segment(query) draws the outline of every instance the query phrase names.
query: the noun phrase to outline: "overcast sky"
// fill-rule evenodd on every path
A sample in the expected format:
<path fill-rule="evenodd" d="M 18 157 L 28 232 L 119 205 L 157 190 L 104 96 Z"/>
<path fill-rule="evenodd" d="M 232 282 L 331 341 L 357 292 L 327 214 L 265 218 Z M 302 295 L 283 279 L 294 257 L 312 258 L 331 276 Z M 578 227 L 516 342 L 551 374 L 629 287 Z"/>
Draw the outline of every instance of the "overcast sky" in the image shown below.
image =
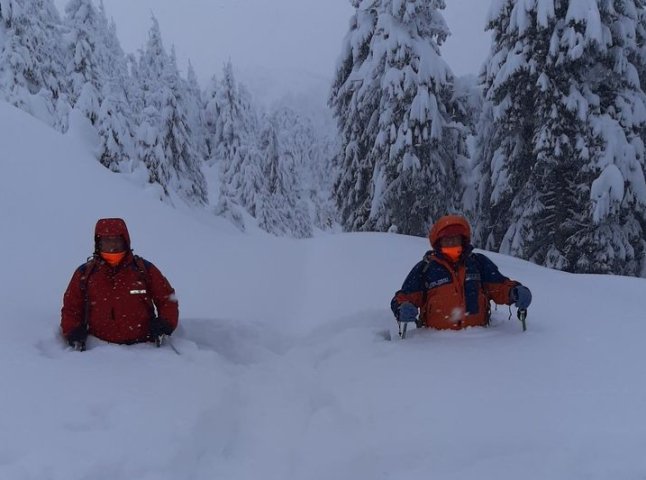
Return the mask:
<path fill-rule="evenodd" d="M 223 62 L 230 58 L 236 70 L 248 77 L 256 72 L 261 77 L 273 77 L 286 89 L 297 88 L 308 81 L 327 81 L 332 77 L 343 38 L 347 32 L 349 19 L 354 11 L 348 0 L 103 0 L 108 14 L 115 19 L 120 40 L 125 52 L 134 52 L 144 44 L 151 23 L 150 19 L 152 12 L 157 17 L 167 48 L 175 44 L 180 67 L 185 70 L 189 57 L 203 85 L 214 74 L 220 75 Z M 490 0 L 448 0 L 444 14 L 453 35 L 442 48 L 443 55 L 457 75 L 477 72 L 489 49 L 488 35 L 484 31 L 484 23 Z M 68 0 L 54 0 L 62 14 Z M 293 82 L 294 71 L 298 80 Z"/>

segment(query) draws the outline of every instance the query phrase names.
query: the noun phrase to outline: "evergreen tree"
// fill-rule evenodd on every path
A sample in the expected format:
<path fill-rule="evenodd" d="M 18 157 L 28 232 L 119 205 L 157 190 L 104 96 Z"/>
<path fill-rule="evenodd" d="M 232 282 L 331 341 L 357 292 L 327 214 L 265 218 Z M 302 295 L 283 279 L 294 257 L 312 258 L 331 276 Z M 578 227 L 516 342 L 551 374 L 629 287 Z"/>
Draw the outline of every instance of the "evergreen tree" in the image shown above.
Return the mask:
<path fill-rule="evenodd" d="M 484 224 L 477 228 L 489 248 L 523 257 L 544 265 L 572 271 L 640 275 L 644 252 L 646 186 L 644 179 L 644 130 L 646 126 L 646 98 L 640 86 L 639 75 L 645 68 L 640 54 L 643 50 L 643 0 L 541 0 L 532 3 L 502 0 L 495 4 L 488 24 L 494 35 L 494 45 L 482 76 L 487 104 L 483 113 L 492 123 L 481 130 L 477 167 L 483 174 L 479 211 Z"/>
<path fill-rule="evenodd" d="M 459 176 L 463 179 L 465 188 L 461 203 L 464 214 L 469 218 L 472 228 L 476 228 L 480 222 L 474 216 L 478 198 L 477 188 L 480 184 L 481 176 L 474 167 L 472 159 L 474 147 L 480 127 L 480 119 L 483 114 L 483 104 L 482 89 L 477 76 L 473 75 L 468 75 L 456 78 L 454 95 L 456 107 L 456 118 L 468 129 L 467 144 L 469 149 L 468 158 L 459 158 L 456 164 Z M 482 128 L 486 128 L 485 124 Z"/>
<path fill-rule="evenodd" d="M 459 208 L 463 188 L 457 165 L 466 161 L 466 129 L 457 119 L 458 109 L 453 96 L 453 74 L 440 56 L 439 47 L 449 33 L 440 11 L 444 6 L 444 0 L 377 0 L 370 2 L 353 0 L 352 4 L 356 8 L 344 46 L 330 98 L 330 105 L 334 109 L 342 139 L 339 180 L 336 185 L 336 197 L 344 227 L 351 230 L 396 230 L 403 233 L 423 235 L 427 233 L 429 225 L 440 216 Z"/>
<path fill-rule="evenodd" d="M 51 0 L 3 0 L 0 4 L 0 94 L 6 101 L 38 118 L 60 130 L 66 129 L 67 104 L 66 87 L 64 81 L 64 53 L 62 47 L 62 23 L 55 7 Z"/>
<path fill-rule="evenodd" d="M 263 184 L 261 163 L 262 159 L 257 147 L 257 138 L 258 122 L 256 113 L 249 94 L 245 88 L 235 80 L 232 64 L 229 62 L 224 66 L 222 79 L 215 95 L 215 107 L 217 111 L 214 128 L 214 137 L 211 141 L 213 157 L 220 163 L 220 195 L 228 200 L 231 205 L 239 205 L 255 217 L 258 203 L 256 199 L 259 192 L 259 186 Z"/>
<path fill-rule="evenodd" d="M 200 161 L 193 144 L 188 121 L 184 94 L 182 90 L 183 84 L 180 78 L 174 55 L 169 56 L 164 49 L 158 23 L 154 17 L 145 50 L 141 54 L 136 73 L 140 84 L 143 108 L 140 125 L 136 138 L 136 149 L 138 157 L 148 169 L 150 182 L 159 184 L 167 196 L 175 193 L 190 203 L 202 205 L 207 201 L 206 183 L 200 167 Z"/>
<path fill-rule="evenodd" d="M 370 66 L 371 56 L 371 44 L 377 26 L 378 12 L 376 8 L 360 8 L 360 0 L 351 2 L 356 11 L 351 20 L 349 32 L 344 41 L 343 50 L 338 63 L 329 103 L 334 112 L 342 141 L 338 162 L 340 175 L 334 187 L 336 200 L 343 225 L 347 230 L 358 230 L 368 223 L 372 191 L 371 181 L 374 163 L 370 153 L 376 137 L 375 124 L 378 117 L 380 100 L 378 72 L 368 75 L 362 72 L 362 65 Z"/>
<path fill-rule="evenodd" d="M 203 95 L 193 67 L 189 60 L 187 77 L 184 88 L 186 100 L 185 102 L 187 110 L 187 118 L 192 138 L 192 142 L 196 150 L 196 154 L 201 162 L 208 158 L 208 146 L 206 141 L 207 135 L 204 117 L 204 104 Z"/>
<path fill-rule="evenodd" d="M 105 41 L 107 33 L 104 29 L 108 26 L 100 17 L 99 13 L 91 0 L 71 0 L 65 7 L 66 18 L 65 23 L 69 30 L 67 42 L 68 55 L 67 76 L 69 84 L 69 100 L 73 108 L 77 109 L 89 120 L 92 125 L 96 125 L 102 100 L 103 85 L 105 81 L 104 74 L 107 67 L 102 63 L 106 61 L 107 55 Z"/>
<path fill-rule="evenodd" d="M 298 168 L 302 159 L 297 158 L 300 152 L 298 148 L 285 149 L 279 137 L 278 122 L 276 115 L 267 118 L 260 139 L 260 149 L 263 167 L 262 171 L 264 183 L 258 193 L 260 198 L 256 200 L 256 209 L 259 226 L 270 233 L 301 238 L 312 236 L 312 229 L 306 205 L 302 199 L 299 187 Z"/>
<path fill-rule="evenodd" d="M 309 218 L 309 224 L 322 230 L 329 230 L 336 222 L 336 210 L 331 196 L 334 173 L 332 161 L 336 145 L 330 133 L 331 129 L 327 128 L 321 123 L 316 126 L 311 116 L 300 112 L 293 108 L 285 105 L 277 108 L 272 115 L 272 121 L 278 134 L 278 139 L 283 155 L 293 160 L 293 178 L 290 182 L 296 201 L 307 209 Z"/>
<path fill-rule="evenodd" d="M 465 75 L 467 76 L 457 77 L 454 82 L 454 95 L 456 110 L 455 114 L 459 121 L 467 127 L 471 136 L 477 134 L 477 127 L 483 108 L 483 102 L 482 89 L 477 76 L 473 75 Z"/>
<path fill-rule="evenodd" d="M 213 75 L 206 88 L 204 96 L 203 111 L 202 115 L 204 128 L 206 155 L 206 160 L 208 165 L 212 165 L 216 162 L 215 155 L 216 131 L 219 114 L 217 102 L 218 80 Z"/>
<path fill-rule="evenodd" d="M 138 126 L 135 133 L 135 152 L 138 163 L 145 166 L 148 173 L 148 183 L 159 185 L 163 192 L 162 198 L 168 196 L 169 192 L 161 171 L 166 161 L 161 128 L 161 117 L 160 112 L 164 97 L 164 86 L 161 81 L 164 66 L 167 61 L 167 55 L 161 46 L 161 38 L 157 21 L 153 17 L 153 26 L 149 32 L 148 41 L 144 50 L 140 52 L 138 63 L 131 61 L 131 70 L 137 82 L 138 87 L 135 92 L 135 103 L 138 113 L 137 120 Z"/>
<path fill-rule="evenodd" d="M 194 139 L 189 122 L 189 115 L 185 83 L 181 78 L 177 67 L 174 49 L 165 72 L 164 83 L 168 86 L 162 112 L 162 128 L 168 168 L 166 176 L 169 180 L 174 176 L 173 189 L 189 201 L 199 204 L 206 204 L 208 199 L 205 180 L 201 168 L 202 159 L 194 143 Z"/>
<path fill-rule="evenodd" d="M 115 171 L 129 172 L 135 168 L 134 160 L 135 156 L 134 151 L 135 113 L 132 108 L 129 96 L 132 81 L 128 71 L 127 59 L 119 43 L 114 22 L 108 22 L 103 4 L 101 1 L 99 12 L 100 21 L 103 26 L 106 58 L 104 64 L 105 69 L 101 95 L 103 99 L 100 108 L 97 123 L 97 128 L 101 141 L 99 160 L 103 165 Z"/>
<path fill-rule="evenodd" d="M 637 17 L 635 25 L 636 28 L 635 33 L 635 48 L 631 56 L 631 61 L 635 66 L 637 68 L 642 90 L 646 90 L 646 8 L 639 8 L 637 11 Z"/>

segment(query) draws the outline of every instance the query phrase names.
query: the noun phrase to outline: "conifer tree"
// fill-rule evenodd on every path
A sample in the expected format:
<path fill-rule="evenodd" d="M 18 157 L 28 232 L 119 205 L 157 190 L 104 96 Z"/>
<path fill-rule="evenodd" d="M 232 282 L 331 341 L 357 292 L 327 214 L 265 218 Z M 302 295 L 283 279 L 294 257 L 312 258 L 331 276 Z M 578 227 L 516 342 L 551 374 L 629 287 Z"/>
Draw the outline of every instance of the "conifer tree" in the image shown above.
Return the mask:
<path fill-rule="evenodd" d="M 291 159 L 293 164 L 293 178 L 290 182 L 295 201 L 302 205 L 308 212 L 309 219 L 308 223 L 313 227 L 328 231 L 336 222 L 336 211 L 331 194 L 334 175 L 334 169 L 332 161 L 336 145 L 326 126 L 321 122 L 315 125 L 311 114 L 297 110 L 293 107 L 284 105 L 276 108 L 272 115 L 272 121 L 278 134 L 279 142 L 283 155 Z"/>
<path fill-rule="evenodd" d="M 218 114 L 215 118 L 214 135 L 212 142 L 212 154 L 220 166 L 220 195 L 228 200 L 233 205 L 239 205 L 255 218 L 257 205 L 256 199 L 262 180 L 261 156 L 258 151 L 257 144 L 258 119 L 250 95 L 244 87 L 235 80 L 231 62 L 227 62 L 223 69 L 223 76 L 215 95 L 215 108 Z"/>
<path fill-rule="evenodd" d="M 159 183 L 168 197 L 176 193 L 187 202 L 199 205 L 205 204 L 207 200 L 206 184 L 201 168 L 200 161 L 193 144 L 188 122 L 184 95 L 182 91 L 182 84 L 177 67 L 174 54 L 169 56 L 163 46 L 158 22 L 153 17 L 153 24 L 151 28 L 145 50 L 141 53 L 137 69 L 142 98 L 143 109 L 136 138 L 136 148 L 138 157 L 148 169 L 150 183 Z"/>
<path fill-rule="evenodd" d="M 209 81 L 204 93 L 203 110 L 202 116 L 204 128 L 206 155 L 206 160 L 208 165 L 212 165 L 216 162 L 215 155 L 216 132 L 219 113 L 217 103 L 218 81 L 214 74 Z"/>
<path fill-rule="evenodd" d="M 263 182 L 256 201 L 256 209 L 259 226 L 270 233 L 298 238 L 310 237 L 312 233 L 311 223 L 305 202 L 301 198 L 297 175 L 299 161 L 295 156 L 298 152 L 294 149 L 285 149 L 279 137 L 278 121 L 275 114 L 265 120 L 265 125 L 260 136 L 260 151 L 262 164 Z"/>
<path fill-rule="evenodd" d="M 337 119 L 342 140 L 340 176 L 334 189 L 344 228 L 351 230 L 394 230 L 410 234 L 425 235 L 431 223 L 440 216 L 459 208 L 463 188 L 458 165 L 466 161 L 466 129 L 457 119 L 457 108 L 453 96 L 453 75 L 440 55 L 439 47 L 449 33 L 440 11 L 444 6 L 444 0 L 376 0 L 368 3 L 355 0 L 351 3 L 356 9 L 343 48 L 329 102 Z"/>
<path fill-rule="evenodd" d="M 639 275 L 643 268 L 646 195 L 644 176 L 644 130 L 646 126 L 646 100 L 638 79 L 643 70 L 643 0 L 542 0 L 532 3 L 502 0 L 493 5 L 488 27 L 494 32 L 494 44 L 483 74 L 486 102 L 484 113 L 491 123 L 481 130 L 477 166 L 483 175 L 479 212 L 484 224 L 478 228 L 487 247 L 529 259 L 537 263 L 570 271 Z"/>
<path fill-rule="evenodd" d="M 2 36 L 0 40 L 0 95 L 8 102 L 62 131 L 66 129 L 68 104 L 66 87 L 65 83 L 62 23 L 57 10 L 51 0 L 3 0 L 0 4 L 0 17 Z"/>
<path fill-rule="evenodd" d="M 134 170 L 136 166 L 134 147 L 135 119 L 135 112 L 131 103 L 131 96 L 132 83 L 128 68 L 127 59 L 122 49 L 116 33 L 116 27 L 113 21 L 108 22 L 102 1 L 99 10 L 100 21 L 103 26 L 105 51 L 103 82 L 101 95 L 103 99 L 100 107 L 97 124 L 97 128 L 101 141 L 101 147 L 99 153 L 99 161 L 105 166 L 115 171 L 128 172 Z"/>
<path fill-rule="evenodd" d="M 206 204 L 208 199 L 205 180 L 201 169 L 202 159 L 194 143 L 194 138 L 189 122 L 189 116 L 185 83 L 181 78 L 177 67 L 174 49 L 165 70 L 164 82 L 167 87 L 162 112 L 162 129 L 168 167 L 167 179 L 174 178 L 172 183 L 173 189 L 189 201 L 199 204 Z"/>
<path fill-rule="evenodd" d="M 104 63 L 107 56 L 105 41 L 107 37 L 106 29 L 107 25 L 101 18 L 98 11 L 91 0 L 71 0 L 65 7 L 65 23 L 68 29 L 67 53 L 67 79 L 69 83 L 69 99 L 71 106 L 79 111 L 89 120 L 92 125 L 96 125 L 102 100 L 103 85 L 105 81 L 104 75 L 107 67 Z"/>
<path fill-rule="evenodd" d="M 192 138 L 192 142 L 196 150 L 196 153 L 201 163 L 208 158 L 208 149 L 206 139 L 207 135 L 204 117 L 204 104 L 203 95 L 193 66 L 189 60 L 186 81 L 183 81 L 186 101 L 185 102 L 187 110 L 187 118 Z"/>

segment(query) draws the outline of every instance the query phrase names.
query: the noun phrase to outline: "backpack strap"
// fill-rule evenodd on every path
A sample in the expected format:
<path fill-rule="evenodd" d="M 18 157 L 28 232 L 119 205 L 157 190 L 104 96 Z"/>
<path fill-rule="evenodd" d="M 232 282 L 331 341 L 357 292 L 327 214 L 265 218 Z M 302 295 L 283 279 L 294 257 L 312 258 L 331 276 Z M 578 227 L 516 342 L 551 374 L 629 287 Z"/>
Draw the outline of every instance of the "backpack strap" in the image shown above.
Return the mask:
<path fill-rule="evenodd" d="M 151 282 L 147 266 L 147 261 L 141 257 L 137 255 L 133 255 L 134 263 L 135 267 L 139 273 L 146 287 L 147 293 L 146 297 L 148 306 L 151 320 L 156 316 L 155 306 L 150 296 L 151 295 L 150 288 Z"/>
<path fill-rule="evenodd" d="M 83 299 L 83 315 L 81 325 L 87 333 L 89 329 L 89 308 L 90 304 L 88 296 L 88 284 L 90 275 L 94 272 L 96 265 L 96 260 L 91 256 L 90 259 L 80 267 L 82 275 L 80 279 L 80 287 Z"/>
<path fill-rule="evenodd" d="M 482 292 L 486 299 L 485 326 L 489 326 L 491 322 L 491 299 L 487 293 L 483 286 L 482 277 L 484 271 L 484 267 L 479 256 L 473 253 L 468 256 L 473 259 L 477 265 L 481 278 L 480 288 Z"/>
<path fill-rule="evenodd" d="M 147 261 L 138 255 L 133 255 L 135 266 L 140 273 L 144 281 L 146 288 L 149 293 L 151 283 L 147 265 L 152 265 Z M 150 296 L 147 296 L 150 320 L 152 322 L 158 320 L 158 312 L 155 305 Z M 155 343 L 157 347 L 161 347 L 165 335 L 153 336 L 151 333 L 148 338 Z"/>
<path fill-rule="evenodd" d="M 430 251 L 425 254 L 423 258 L 424 265 L 421 271 L 421 284 L 424 285 L 424 304 L 426 303 L 426 299 L 427 291 L 425 280 L 425 276 L 433 260 L 434 256 L 434 252 Z"/>
<path fill-rule="evenodd" d="M 423 259 L 424 265 L 422 269 L 420 274 L 421 280 L 420 284 L 424 286 L 422 297 L 422 307 L 425 312 L 428 295 L 428 290 L 425 279 L 426 274 L 429 268 L 434 255 L 434 254 L 431 250 L 424 255 Z M 421 319 L 422 318 L 418 319 L 418 323 L 417 327 L 420 328 L 421 324 Z"/>
<path fill-rule="evenodd" d="M 147 267 L 146 266 L 146 261 L 141 257 L 137 255 L 133 255 L 135 266 L 137 270 L 140 274 L 147 288 L 148 288 L 151 282 L 150 281 Z"/>

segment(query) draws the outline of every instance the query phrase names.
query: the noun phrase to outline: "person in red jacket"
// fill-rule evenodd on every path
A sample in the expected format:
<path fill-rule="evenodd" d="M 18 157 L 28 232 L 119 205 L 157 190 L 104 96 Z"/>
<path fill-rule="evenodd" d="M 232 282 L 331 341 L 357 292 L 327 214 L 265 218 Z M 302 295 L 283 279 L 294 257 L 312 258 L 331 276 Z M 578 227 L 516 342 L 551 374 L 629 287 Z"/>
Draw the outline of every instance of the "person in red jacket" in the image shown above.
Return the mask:
<path fill-rule="evenodd" d="M 131 344 L 150 341 L 160 341 L 163 335 L 170 335 L 178 325 L 178 304 L 174 290 L 168 281 L 153 264 L 132 253 L 129 234 L 124 220 L 117 218 L 98 219 L 95 229 L 95 250 L 91 259 L 75 271 L 64 295 L 61 322 L 62 334 L 71 347 L 83 351 L 88 333 L 107 342 L 122 344 Z"/>
<path fill-rule="evenodd" d="M 464 217 L 456 215 L 449 215 L 440 218 L 432 227 L 429 233 L 429 239 L 433 250 L 426 253 L 422 261 L 416 264 L 406 278 L 401 289 L 397 291 L 391 302 L 391 308 L 398 322 L 416 322 L 418 326 L 440 329 L 450 329 L 457 330 L 472 326 L 487 326 L 490 318 L 490 302 L 509 305 L 514 304 L 519 310 L 526 310 L 530 305 L 532 298 L 530 290 L 519 282 L 510 279 L 499 272 L 498 268 L 487 256 L 472 251 L 470 226 Z"/>

